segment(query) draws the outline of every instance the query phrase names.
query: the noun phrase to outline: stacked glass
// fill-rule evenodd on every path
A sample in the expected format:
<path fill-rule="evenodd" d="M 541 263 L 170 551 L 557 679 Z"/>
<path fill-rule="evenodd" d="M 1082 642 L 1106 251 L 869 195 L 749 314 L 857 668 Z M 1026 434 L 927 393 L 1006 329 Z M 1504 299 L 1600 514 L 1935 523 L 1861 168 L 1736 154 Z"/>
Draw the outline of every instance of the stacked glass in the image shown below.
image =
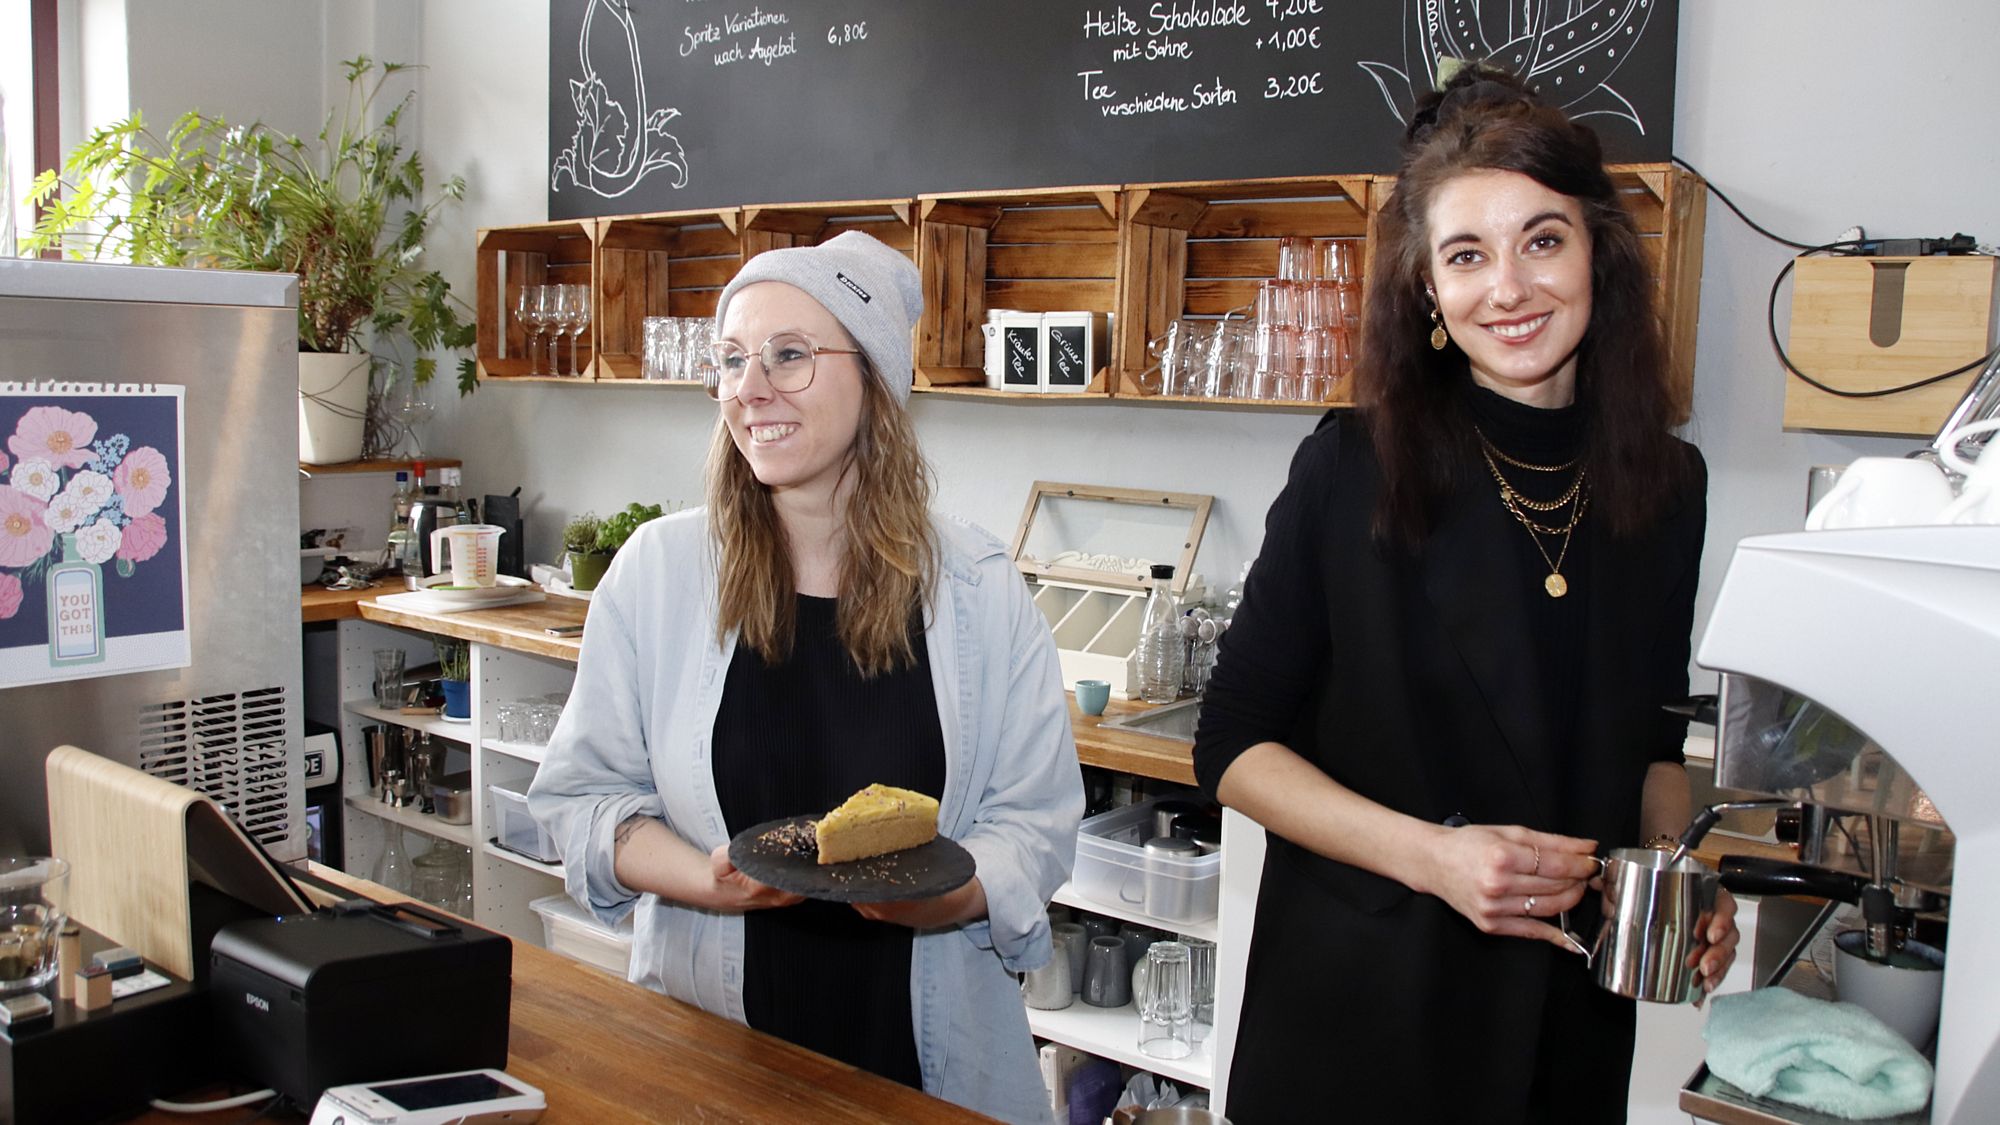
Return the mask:
<path fill-rule="evenodd" d="M 591 321 L 591 288 L 585 284 L 522 285 L 517 293 L 514 314 L 528 338 L 527 347 L 531 376 L 552 375 L 579 377 L 578 354 L 580 337 Z M 569 365 L 566 372 L 556 363 L 556 348 L 565 333 L 571 336 Z M 542 352 L 548 361 L 546 368 L 536 350 L 536 343 L 544 334 L 555 337 Z"/>
<path fill-rule="evenodd" d="M 714 321 L 706 317 L 647 317 L 643 324 L 643 377 L 649 380 L 703 381 L 712 362 L 711 347 L 714 341 Z"/>

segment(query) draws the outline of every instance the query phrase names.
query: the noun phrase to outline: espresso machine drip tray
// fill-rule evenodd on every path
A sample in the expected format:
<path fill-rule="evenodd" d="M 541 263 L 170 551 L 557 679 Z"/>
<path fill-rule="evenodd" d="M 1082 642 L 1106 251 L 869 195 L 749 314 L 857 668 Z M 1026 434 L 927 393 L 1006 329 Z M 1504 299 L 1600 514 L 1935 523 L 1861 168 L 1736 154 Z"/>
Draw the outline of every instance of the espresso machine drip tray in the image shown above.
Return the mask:
<path fill-rule="evenodd" d="M 1750 1095 L 1713 1075 L 1704 1064 L 1682 1090 L 1678 1103 L 1681 1110 L 1703 1121 L 1727 1125 L 1853 1125 L 1851 1120 Z M 1922 1112 L 1869 1119 L 1870 1125 L 1930 1125 L 1931 1117 L 1928 1105 Z"/>

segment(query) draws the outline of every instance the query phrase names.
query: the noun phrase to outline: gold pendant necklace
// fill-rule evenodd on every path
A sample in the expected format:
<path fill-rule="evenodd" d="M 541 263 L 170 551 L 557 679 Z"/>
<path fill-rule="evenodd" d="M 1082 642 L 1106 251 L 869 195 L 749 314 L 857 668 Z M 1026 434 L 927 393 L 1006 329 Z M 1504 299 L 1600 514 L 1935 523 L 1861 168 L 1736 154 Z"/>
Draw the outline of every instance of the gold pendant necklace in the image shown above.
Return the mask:
<path fill-rule="evenodd" d="M 1570 585 L 1560 572 L 1575 531 L 1589 502 L 1584 471 L 1581 467 L 1563 496 L 1555 501 L 1537 502 L 1520 496 L 1501 473 L 1495 461 L 1495 454 L 1512 465 L 1544 472 L 1556 472 L 1569 466 L 1552 467 L 1529 465 L 1507 457 L 1497 449 L 1480 433 L 1482 456 L 1492 476 L 1498 484 L 1503 505 L 1526 530 L 1550 572 L 1543 582 L 1545 593 L 1552 598 L 1561 598 L 1567 594 Z M 1574 505 L 1566 525 L 1560 528 L 1538 524 L 1523 510 L 1553 511 L 1574 500 Z M 1556 556 L 1551 558 L 1541 540 L 1542 534 L 1562 536 L 1562 544 Z"/>

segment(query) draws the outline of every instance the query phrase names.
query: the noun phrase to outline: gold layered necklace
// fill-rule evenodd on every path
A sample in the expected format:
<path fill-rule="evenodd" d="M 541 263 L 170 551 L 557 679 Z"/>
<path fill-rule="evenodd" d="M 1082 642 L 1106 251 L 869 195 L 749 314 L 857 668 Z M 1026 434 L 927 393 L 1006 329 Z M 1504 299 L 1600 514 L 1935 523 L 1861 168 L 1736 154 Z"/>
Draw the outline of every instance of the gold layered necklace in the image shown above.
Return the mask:
<path fill-rule="evenodd" d="M 1545 591 L 1551 599 L 1566 596 L 1570 585 L 1560 572 L 1575 531 L 1588 504 L 1586 473 L 1574 459 L 1559 465 L 1540 465 L 1510 457 L 1494 445 L 1481 430 L 1475 427 L 1481 446 L 1482 457 L 1499 489 L 1500 499 L 1508 511 L 1527 531 L 1550 572 L 1543 582 Z M 1501 463 L 1530 472 L 1553 474 L 1576 470 L 1566 490 L 1553 500 L 1537 500 L 1520 494 L 1506 478 L 1499 467 Z M 1560 525 L 1543 524 L 1542 519 L 1551 519 L 1565 507 L 1569 508 L 1568 519 Z M 1562 539 L 1556 556 L 1551 557 L 1543 540 L 1544 536 Z"/>

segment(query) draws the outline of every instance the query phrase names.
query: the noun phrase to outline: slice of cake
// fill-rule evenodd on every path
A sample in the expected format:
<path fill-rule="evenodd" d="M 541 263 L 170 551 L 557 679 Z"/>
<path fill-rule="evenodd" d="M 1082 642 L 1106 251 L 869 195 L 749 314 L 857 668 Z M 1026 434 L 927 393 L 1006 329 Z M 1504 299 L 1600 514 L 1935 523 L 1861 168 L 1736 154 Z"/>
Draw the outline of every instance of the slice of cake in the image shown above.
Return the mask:
<path fill-rule="evenodd" d="M 819 864 L 824 865 L 871 857 L 915 847 L 935 839 L 939 802 L 923 793 L 871 783 L 815 823 Z"/>

